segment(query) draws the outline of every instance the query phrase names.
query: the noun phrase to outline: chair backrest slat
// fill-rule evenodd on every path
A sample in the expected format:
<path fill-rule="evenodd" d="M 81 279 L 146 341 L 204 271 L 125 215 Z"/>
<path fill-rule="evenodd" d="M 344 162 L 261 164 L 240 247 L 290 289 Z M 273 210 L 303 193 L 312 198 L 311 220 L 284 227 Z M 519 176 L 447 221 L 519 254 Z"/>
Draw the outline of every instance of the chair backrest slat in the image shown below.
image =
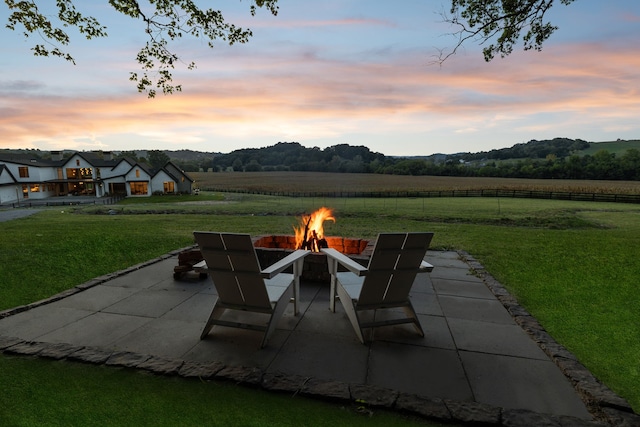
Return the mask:
<path fill-rule="evenodd" d="M 359 298 L 358 304 L 367 305 L 402 302 L 406 300 L 422 261 L 429 246 L 434 233 L 381 233 L 378 237 L 368 266 L 369 272 L 365 278 Z"/>
<path fill-rule="evenodd" d="M 220 299 L 224 304 L 243 305 L 272 309 L 264 281 L 260 274 L 260 266 L 249 234 L 240 234 L 205 232 L 193 232 L 205 260 Z"/>

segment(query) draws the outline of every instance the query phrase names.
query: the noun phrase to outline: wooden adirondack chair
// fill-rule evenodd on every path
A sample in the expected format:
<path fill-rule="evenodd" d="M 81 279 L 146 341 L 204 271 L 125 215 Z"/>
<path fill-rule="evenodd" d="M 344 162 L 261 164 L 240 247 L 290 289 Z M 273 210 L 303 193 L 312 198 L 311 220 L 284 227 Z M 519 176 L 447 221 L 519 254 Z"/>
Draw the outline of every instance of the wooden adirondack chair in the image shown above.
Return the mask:
<path fill-rule="evenodd" d="M 298 250 L 264 270 L 261 269 L 250 235 L 212 232 L 193 232 L 206 264 L 203 270 L 209 273 L 217 290 L 218 296 L 200 339 L 204 339 L 215 325 L 255 330 L 264 332 L 261 348 L 265 346 L 268 339 L 275 329 L 277 322 L 283 315 L 288 303 L 293 299 L 294 305 L 294 314 L 298 315 L 299 278 L 302 271 L 303 259 L 310 251 L 306 250 Z M 263 313 L 269 317 L 264 324 L 247 323 L 224 320 L 220 318 L 226 310 L 234 310 L 258 313 Z M 293 274 L 282 272 L 290 266 L 293 266 Z"/>
<path fill-rule="evenodd" d="M 434 233 L 420 233 L 387 233 L 379 234 L 371 258 L 367 267 L 361 265 L 334 249 L 321 249 L 327 255 L 331 280 L 330 309 L 335 313 L 335 298 L 339 298 L 360 341 L 365 343 L 363 329 L 406 323 L 412 323 L 419 334 L 424 337 L 424 332 L 414 309 L 409 299 L 409 293 L 418 272 L 431 272 L 434 267 L 423 260 Z M 365 322 L 361 315 L 362 311 L 388 309 L 402 307 L 405 317 Z M 338 265 L 345 267 L 348 272 L 338 272 Z"/>

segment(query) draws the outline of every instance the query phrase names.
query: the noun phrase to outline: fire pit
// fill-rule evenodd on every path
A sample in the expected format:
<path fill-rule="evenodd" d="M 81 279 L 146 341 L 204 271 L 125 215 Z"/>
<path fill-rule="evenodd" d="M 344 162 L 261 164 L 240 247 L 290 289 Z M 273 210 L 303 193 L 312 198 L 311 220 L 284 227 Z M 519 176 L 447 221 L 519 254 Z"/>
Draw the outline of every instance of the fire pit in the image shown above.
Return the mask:
<path fill-rule="evenodd" d="M 325 237 L 323 225 L 325 221 L 336 221 L 331 208 L 321 207 L 313 213 L 300 217 L 298 226 L 293 226 L 294 236 L 280 235 L 262 236 L 254 238 L 254 246 L 262 266 L 269 265 L 277 261 L 297 249 L 304 249 L 312 251 L 305 259 L 301 278 L 308 281 L 325 282 L 330 282 L 326 255 L 319 251 L 323 248 L 333 248 L 352 258 L 356 261 L 366 265 L 373 249 L 368 240 L 337 237 Z"/>
<path fill-rule="evenodd" d="M 262 266 L 270 265 L 283 258 L 295 250 L 298 246 L 296 236 L 292 235 L 265 235 L 253 237 L 253 241 L 256 252 Z M 374 242 L 365 239 L 334 237 L 324 237 L 327 247 L 335 249 L 347 255 L 356 261 L 366 266 L 373 250 Z M 304 265 L 301 280 L 326 283 L 330 283 L 330 276 L 328 271 L 326 255 L 320 252 L 313 252 L 304 258 Z"/>

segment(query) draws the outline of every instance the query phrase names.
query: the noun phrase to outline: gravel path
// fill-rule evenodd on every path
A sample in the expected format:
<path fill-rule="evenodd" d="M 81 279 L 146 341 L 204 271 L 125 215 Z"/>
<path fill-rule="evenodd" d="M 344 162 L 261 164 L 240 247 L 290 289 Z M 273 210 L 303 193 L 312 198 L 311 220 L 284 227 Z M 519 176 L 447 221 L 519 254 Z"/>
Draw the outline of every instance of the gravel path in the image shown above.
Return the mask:
<path fill-rule="evenodd" d="M 29 216 L 41 211 L 41 209 L 11 209 L 9 210 L 0 210 L 0 222 L 2 222 Z"/>

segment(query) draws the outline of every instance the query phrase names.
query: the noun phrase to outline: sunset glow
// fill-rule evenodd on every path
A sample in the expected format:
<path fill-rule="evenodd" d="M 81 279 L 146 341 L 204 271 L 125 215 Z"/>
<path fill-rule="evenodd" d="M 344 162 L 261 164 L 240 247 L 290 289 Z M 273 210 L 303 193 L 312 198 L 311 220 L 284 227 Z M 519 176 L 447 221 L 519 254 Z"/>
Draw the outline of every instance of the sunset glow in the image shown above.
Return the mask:
<path fill-rule="evenodd" d="M 423 155 L 495 149 L 534 139 L 564 137 L 598 141 L 640 138 L 640 54 L 637 39 L 640 22 L 640 2 L 629 0 L 608 3 L 605 9 L 597 0 L 582 0 L 569 6 L 557 5 L 548 19 L 560 28 L 540 52 L 522 52 L 519 45 L 508 58 L 485 63 L 478 46 L 471 43 L 441 66 L 428 65 L 438 47 L 453 46 L 454 40 L 445 36 L 452 31 L 440 22 L 441 1 L 374 4 L 360 0 L 346 3 L 337 1 L 314 2 L 314 12 L 310 14 L 307 1 L 282 0 L 277 18 L 262 11 L 252 19 L 243 2 L 229 2 L 225 19 L 251 27 L 255 35 L 248 44 L 228 47 L 222 43 L 211 50 L 198 40 L 186 41 L 178 47 L 186 60 L 196 60 L 198 69 L 190 71 L 175 70 L 174 79 L 183 86 L 183 92 L 151 99 L 137 92 L 128 78 L 129 71 L 138 71 L 134 53 L 145 42 L 140 27 L 105 10 L 106 24 L 118 27 L 118 35 L 95 44 L 80 40 L 72 47 L 78 66 L 53 58 L 33 58 L 20 33 L 3 29 L 2 59 L 0 63 L 0 130 L 4 139 L 0 148 L 74 149 L 81 150 L 182 149 L 223 152 L 241 148 L 262 147 L 286 141 L 323 148 L 338 144 L 364 145 L 387 155 Z M 95 6 L 86 6 L 87 11 L 100 17 Z M 5 9 L 0 16 L 6 21 Z"/>

